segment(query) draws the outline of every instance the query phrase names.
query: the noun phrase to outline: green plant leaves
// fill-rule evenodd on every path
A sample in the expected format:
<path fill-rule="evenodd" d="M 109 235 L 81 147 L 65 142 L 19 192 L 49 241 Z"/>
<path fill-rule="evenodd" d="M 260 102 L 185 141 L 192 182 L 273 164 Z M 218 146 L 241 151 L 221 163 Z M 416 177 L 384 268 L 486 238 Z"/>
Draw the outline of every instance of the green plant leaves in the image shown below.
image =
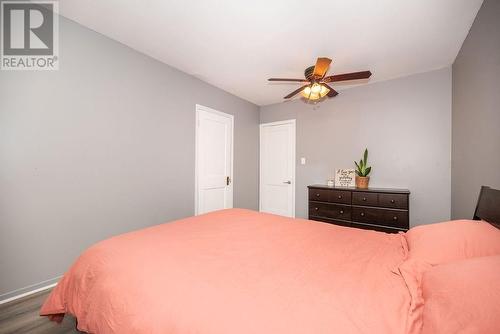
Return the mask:
<path fill-rule="evenodd" d="M 355 171 L 358 176 L 364 177 L 368 176 L 371 171 L 372 166 L 368 167 L 367 166 L 368 152 L 367 147 L 364 152 L 363 157 L 364 158 L 360 159 L 359 163 L 355 161 L 354 162 L 356 166 L 357 170 Z"/>

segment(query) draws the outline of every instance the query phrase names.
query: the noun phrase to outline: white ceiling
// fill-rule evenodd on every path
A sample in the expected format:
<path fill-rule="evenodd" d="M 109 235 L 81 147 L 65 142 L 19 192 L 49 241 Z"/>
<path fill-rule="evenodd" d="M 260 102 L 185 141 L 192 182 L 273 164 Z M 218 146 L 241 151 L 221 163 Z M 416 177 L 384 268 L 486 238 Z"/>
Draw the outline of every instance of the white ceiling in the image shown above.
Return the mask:
<path fill-rule="evenodd" d="M 380 81 L 448 66 L 453 62 L 481 5 L 482 0 L 283 0 L 207 0 L 173 1 L 157 0 L 143 1 L 121 0 L 60 0 L 60 14 L 211 84 L 258 105 L 264 105 L 282 101 L 282 97 L 296 88 L 298 84 L 271 84 L 265 80 L 270 77 L 302 78 L 304 69 L 313 64 L 319 55 L 334 59 L 329 74 L 365 70 L 374 72 L 370 82 Z M 342 90 L 346 85 L 332 85 Z"/>

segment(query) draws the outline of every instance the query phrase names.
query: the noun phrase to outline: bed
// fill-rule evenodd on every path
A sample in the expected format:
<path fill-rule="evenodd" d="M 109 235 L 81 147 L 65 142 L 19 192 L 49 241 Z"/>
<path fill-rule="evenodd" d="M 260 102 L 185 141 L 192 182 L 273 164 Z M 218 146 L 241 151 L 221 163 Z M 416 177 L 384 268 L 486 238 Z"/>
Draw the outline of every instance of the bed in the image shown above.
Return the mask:
<path fill-rule="evenodd" d="M 439 231 L 427 231 L 430 225 L 412 229 L 406 234 L 389 234 L 267 214 L 241 209 L 224 210 L 172 222 L 117 236 L 95 244 L 80 256 L 51 293 L 39 312 L 57 322 L 68 313 L 76 317 L 78 330 L 90 333 L 201 333 L 205 334 L 254 333 L 432 333 L 437 328 L 433 324 L 453 315 L 433 314 L 423 305 L 434 301 L 426 291 L 439 292 L 442 277 L 460 271 L 461 266 L 483 272 L 488 282 L 480 282 L 480 287 L 500 277 L 494 264 L 500 261 L 500 231 L 492 225 L 500 223 L 500 191 L 483 186 L 474 217 L 480 222 L 464 221 L 434 224 Z M 440 258 L 426 244 L 443 243 L 443 239 L 456 244 L 446 257 Z M 492 316 L 479 333 L 488 333 L 489 328 L 500 328 L 500 323 Z M 461 235 L 448 238 L 441 237 L 456 227 Z M 457 321 L 452 318 L 446 328 L 451 330 Z M 490 312 L 500 311 L 496 302 Z M 472 328 L 479 329 L 471 319 Z M 432 310 L 438 309 L 434 302 Z"/>

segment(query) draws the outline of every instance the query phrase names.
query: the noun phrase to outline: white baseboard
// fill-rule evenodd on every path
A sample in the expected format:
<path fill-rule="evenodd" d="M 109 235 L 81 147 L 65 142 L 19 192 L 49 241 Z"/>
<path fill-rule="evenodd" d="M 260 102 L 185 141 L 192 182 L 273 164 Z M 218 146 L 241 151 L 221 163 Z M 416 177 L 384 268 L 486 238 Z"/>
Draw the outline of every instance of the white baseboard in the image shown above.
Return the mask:
<path fill-rule="evenodd" d="M 55 286 L 62 276 L 58 276 L 58 277 L 41 282 L 22 288 L 9 292 L 0 295 L 0 305 L 34 294 L 38 292 L 46 290 L 51 288 Z"/>

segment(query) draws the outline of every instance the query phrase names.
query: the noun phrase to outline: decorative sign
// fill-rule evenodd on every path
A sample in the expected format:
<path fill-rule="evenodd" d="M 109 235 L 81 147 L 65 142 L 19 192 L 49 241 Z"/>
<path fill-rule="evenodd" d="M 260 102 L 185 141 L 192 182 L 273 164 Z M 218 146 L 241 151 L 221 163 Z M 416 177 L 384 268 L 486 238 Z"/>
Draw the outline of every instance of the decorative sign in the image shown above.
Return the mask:
<path fill-rule="evenodd" d="M 342 187 L 355 187 L 355 169 L 337 169 L 335 173 L 335 186 Z"/>

